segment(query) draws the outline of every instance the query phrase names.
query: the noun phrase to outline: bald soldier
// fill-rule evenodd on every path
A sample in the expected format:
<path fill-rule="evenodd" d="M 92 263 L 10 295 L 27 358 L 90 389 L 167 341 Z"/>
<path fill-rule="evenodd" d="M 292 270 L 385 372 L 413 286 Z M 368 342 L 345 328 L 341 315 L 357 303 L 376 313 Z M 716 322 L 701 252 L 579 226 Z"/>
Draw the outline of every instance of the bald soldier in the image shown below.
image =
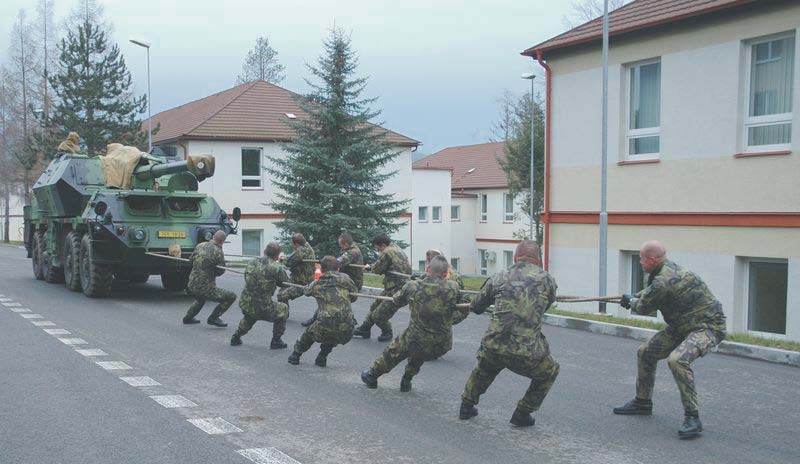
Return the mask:
<path fill-rule="evenodd" d="M 615 414 L 630 415 L 652 415 L 652 397 L 657 361 L 665 358 L 677 384 L 684 409 L 684 422 L 678 433 L 681 439 L 697 437 L 702 432 L 693 372 L 691 366 L 692 362 L 701 357 L 726 337 L 726 321 L 721 304 L 714 296 L 700 277 L 687 269 L 667 259 L 666 249 L 659 241 L 648 241 L 640 248 L 640 263 L 644 272 L 649 274 L 647 287 L 635 295 L 623 295 L 620 305 L 639 315 L 650 315 L 660 310 L 667 325 L 666 329 L 660 331 L 638 350 L 638 368 L 635 398 L 624 405 L 613 409 Z"/>
<path fill-rule="evenodd" d="M 518 403 L 510 421 L 512 425 L 520 427 L 535 425 L 531 413 L 538 410 L 559 373 L 559 364 L 551 357 L 548 343 L 541 329 L 543 315 L 555 301 L 557 286 L 553 277 L 541 268 L 541 259 L 538 245 L 534 241 L 524 240 L 517 246 L 514 256 L 514 263 L 510 268 L 500 271 L 485 282 L 477 298 L 471 305 L 471 312 L 482 314 L 491 304 L 495 305 L 489 328 L 483 338 L 477 355 L 478 364 L 472 372 L 463 391 L 459 415 L 462 420 L 470 419 L 478 414 L 476 406 L 480 397 L 488 388 L 499 373 L 506 368 L 520 375 L 531 379 L 531 383 L 522 399 Z"/>
<path fill-rule="evenodd" d="M 198 244 L 189 259 L 191 266 L 191 270 L 187 286 L 187 291 L 195 300 L 182 320 L 184 324 L 200 323 L 195 317 L 201 310 L 207 300 L 217 302 L 218 304 L 207 319 L 207 324 L 219 327 L 227 327 L 226 323 L 221 320 L 220 316 L 226 312 L 236 299 L 236 295 L 233 292 L 216 287 L 216 278 L 225 272 L 217 266 L 226 266 L 222 247 L 227 237 L 226 233 L 220 230 L 214 234 L 211 241 Z"/>

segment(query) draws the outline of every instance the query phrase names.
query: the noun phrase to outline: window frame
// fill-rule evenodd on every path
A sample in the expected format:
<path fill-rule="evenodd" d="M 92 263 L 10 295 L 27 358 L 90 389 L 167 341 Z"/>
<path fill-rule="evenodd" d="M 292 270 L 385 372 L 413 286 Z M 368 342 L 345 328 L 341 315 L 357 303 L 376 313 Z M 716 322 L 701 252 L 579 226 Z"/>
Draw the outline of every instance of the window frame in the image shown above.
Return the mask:
<path fill-rule="evenodd" d="M 436 223 L 441 223 L 442 221 L 442 207 L 440 206 L 432 206 L 431 209 L 431 222 Z M 438 220 L 436 217 L 436 211 L 438 211 Z"/>
<path fill-rule="evenodd" d="M 479 222 L 484 223 L 488 222 L 488 194 L 482 193 L 479 196 Z"/>
<path fill-rule="evenodd" d="M 428 218 L 428 207 L 426 206 L 419 206 L 418 209 L 418 222 L 422 223 L 426 223 L 429 221 Z"/>
<path fill-rule="evenodd" d="M 509 250 L 503 250 L 503 253 L 505 269 L 507 269 L 514 265 L 514 255 L 513 251 Z"/>
<path fill-rule="evenodd" d="M 451 205 L 451 222 L 457 222 L 461 221 L 461 206 L 459 205 Z M 456 214 L 452 214 L 455 210 Z"/>
<path fill-rule="evenodd" d="M 634 129 L 630 129 L 631 121 L 631 70 L 637 67 L 658 63 L 661 65 L 661 56 L 624 64 L 623 69 L 624 91 L 623 107 L 625 112 L 623 137 L 624 149 L 624 161 L 660 160 L 661 151 L 661 101 L 662 89 L 660 84 L 659 86 L 659 126 L 650 128 Z M 630 154 L 630 140 L 639 138 L 651 137 L 654 136 L 659 136 L 659 150 L 657 153 L 635 154 Z M 659 70 L 659 85 L 661 82 L 661 74 L 662 68 L 660 65 Z"/>
<path fill-rule="evenodd" d="M 784 144 L 756 145 L 749 146 L 749 129 L 754 128 L 782 124 L 790 124 L 790 133 L 794 130 L 793 123 L 794 105 L 792 105 L 792 112 L 779 114 L 750 117 L 751 101 L 750 95 L 752 80 L 752 59 L 753 47 L 757 45 L 790 38 L 794 39 L 794 45 L 792 91 L 793 91 L 792 100 L 794 100 L 796 90 L 794 86 L 796 81 L 797 63 L 796 59 L 798 54 L 796 34 L 794 30 L 755 38 L 744 41 L 744 76 L 743 115 L 740 139 L 743 153 L 774 152 L 791 150 L 792 142 Z"/>
<path fill-rule="evenodd" d="M 790 274 L 789 263 L 788 259 L 769 258 L 749 257 L 744 257 L 744 269 L 742 287 L 744 291 L 744 311 L 742 311 L 742 326 L 746 333 L 772 339 L 785 340 L 787 336 L 786 333 L 789 328 L 788 322 L 789 310 L 789 306 L 788 293 L 791 285 L 791 281 L 787 281 L 787 305 L 785 309 L 787 321 L 784 326 L 784 334 L 759 331 L 750 329 L 750 308 L 752 297 L 750 267 L 751 263 L 783 264 L 787 266 L 787 279 Z"/>
<path fill-rule="evenodd" d="M 460 258 L 456 257 L 450 259 L 450 264 L 456 272 L 460 272 Z"/>
<path fill-rule="evenodd" d="M 242 236 L 241 242 L 241 250 L 242 256 L 253 257 L 259 257 L 262 253 L 263 247 L 264 229 L 241 229 Z M 254 232 L 258 232 L 258 252 L 254 255 L 249 255 L 245 253 L 244 242 L 244 236 L 247 231 L 247 233 Z"/>
<path fill-rule="evenodd" d="M 488 276 L 488 255 L 487 257 L 488 249 L 478 249 L 478 269 L 479 275 L 484 276 Z"/>
<path fill-rule="evenodd" d="M 240 165 L 243 169 L 244 161 L 243 159 L 245 150 L 258 150 L 259 171 L 259 175 L 255 176 L 247 175 L 242 174 L 240 169 L 240 184 L 242 190 L 264 190 L 264 177 L 263 170 L 264 172 L 263 155 L 263 147 L 252 147 L 244 146 L 240 148 Z M 258 180 L 259 184 L 258 186 L 246 186 L 242 184 L 246 180 Z"/>
<path fill-rule="evenodd" d="M 418 260 L 418 271 L 421 272 L 426 272 L 427 262 L 426 260 Z"/>
<path fill-rule="evenodd" d="M 514 198 L 510 193 L 506 192 L 503 195 L 503 223 L 513 223 L 515 218 L 514 205 Z M 511 213 L 507 209 L 508 204 L 507 203 L 510 198 L 511 200 Z"/>

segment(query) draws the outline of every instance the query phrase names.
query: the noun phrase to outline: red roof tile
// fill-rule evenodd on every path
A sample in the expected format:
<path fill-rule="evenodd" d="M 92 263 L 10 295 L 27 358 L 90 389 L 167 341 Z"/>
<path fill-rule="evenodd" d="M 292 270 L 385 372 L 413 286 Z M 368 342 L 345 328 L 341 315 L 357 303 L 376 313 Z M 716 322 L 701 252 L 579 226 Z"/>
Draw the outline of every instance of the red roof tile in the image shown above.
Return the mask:
<path fill-rule="evenodd" d="M 504 172 L 497 161 L 496 157 L 504 158 L 503 142 L 490 142 L 483 144 L 449 147 L 413 163 L 412 169 L 439 168 L 447 168 L 452 170 L 451 185 L 452 190 L 492 188 L 506 188 L 508 183 Z"/>
<path fill-rule="evenodd" d="M 758 0 L 637 0 L 609 13 L 609 36 L 616 36 L 626 33 L 716 12 L 748 4 L 754 4 Z M 521 54 L 529 56 L 536 56 L 537 51 L 545 53 L 558 49 L 600 40 L 602 36 L 602 16 L 525 50 Z"/>
<path fill-rule="evenodd" d="M 162 112 L 153 116 L 154 126 L 161 124 L 161 129 L 153 136 L 153 142 L 157 143 L 181 139 L 226 140 L 289 141 L 294 135 L 287 113 L 294 114 L 298 119 L 308 116 L 294 100 L 297 94 L 262 80 L 256 80 Z M 403 146 L 416 146 L 421 142 L 386 129 L 389 142 Z"/>

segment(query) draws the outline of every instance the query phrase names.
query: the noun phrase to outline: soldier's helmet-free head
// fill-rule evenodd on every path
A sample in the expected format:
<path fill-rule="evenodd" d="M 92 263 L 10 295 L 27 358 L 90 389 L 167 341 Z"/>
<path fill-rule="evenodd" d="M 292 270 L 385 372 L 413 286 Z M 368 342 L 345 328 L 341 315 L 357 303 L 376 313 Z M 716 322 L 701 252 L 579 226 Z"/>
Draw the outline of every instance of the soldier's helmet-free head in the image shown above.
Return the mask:
<path fill-rule="evenodd" d="M 442 254 L 439 250 L 433 249 L 429 249 L 431 250 L 426 251 L 426 259 L 429 263 L 434 257 L 438 256 L 441 256 Z"/>
<path fill-rule="evenodd" d="M 541 255 L 539 246 L 535 241 L 527 240 L 523 240 L 517 245 L 514 256 L 515 262 L 523 261 L 532 263 L 538 266 L 541 266 Z"/>
<path fill-rule="evenodd" d="M 293 246 L 294 245 L 299 246 L 303 246 L 307 244 L 305 237 L 300 233 L 294 233 L 291 238 Z"/>
<path fill-rule="evenodd" d="M 227 237 L 227 235 L 224 231 L 220 230 L 215 232 L 213 236 L 213 240 L 219 245 L 221 246 L 223 245 Z"/>
<path fill-rule="evenodd" d="M 666 249 L 658 240 L 651 240 L 646 242 L 641 246 L 639 256 L 640 254 L 640 263 L 643 269 L 646 273 L 650 273 L 652 271 L 666 259 Z"/>
<path fill-rule="evenodd" d="M 434 256 L 429 263 L 427 267 L 427 271 L 429 275 L 439 277 L 443 277 L 447 274 L 448 270 L 448 263 L 446 259 L 442 256 Z"/>
<path fill-rule="evenodd" d="M 333 271 L 339 271 L 339 265 L 338 260 L 334 257 L 329 255 L 325 255 L 320 261 L 320 268 L 322 273 Z"/>
<path fill-rule="evenodd" d="M 281 253 L 281 246 L 276 242 L 270 242 L 265 249 L 264 254 L 269 258 L 274 260 L 278 259 Z"/>
<path fill-rule="evenodd" d="M 353 245 L 354 241 L 352 236 L 350 233 L 344 232 L 339 236 L 338 241 L 339 246 L 343 249 L 347 249 L 351 247 Z"/>
<path fill-rule="evenodd" d="M 376 248 L 381 251 L 385 248 L 391 244 L 391 240 L 387 234 L 382 233 L 375 236 L 372 241 L 372 245 Z"/>

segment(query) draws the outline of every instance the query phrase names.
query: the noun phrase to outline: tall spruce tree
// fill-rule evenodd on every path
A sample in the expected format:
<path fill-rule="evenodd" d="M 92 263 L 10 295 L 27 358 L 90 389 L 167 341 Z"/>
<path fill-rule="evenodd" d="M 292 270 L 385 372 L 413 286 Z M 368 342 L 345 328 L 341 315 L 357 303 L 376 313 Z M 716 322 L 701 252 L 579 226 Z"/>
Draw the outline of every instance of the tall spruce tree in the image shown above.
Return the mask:
<path fill-rule="evenodd" d="M 132 81 L 124 59 L 117 45 L 109 42 L 107 34 L 101 26 L 86 20 L 74 30 L 68 31 L 67 37 L 59 43 L 59 72 L 49 79 L 57 101 L 48 122 L 56 139 L 50 143 L 60 140 L 70 131 L 78 132 L 82 138 L 90 155 L 103 154 L 108 143 L 117 142 L 142 148 L 147 146 L 147 135 L 141 131 L 141 115 L 146 106 L 146 99 L 144 95 L 137 98 L 132 95 L 131 87 Z"/>
<path fill-rule="evenodd" d="M 391 194 L 381 193 L 381 187 L 397 173 L 382 169 L 400 153 L 388 142 L 386 130 L 369 123 L 381 113 L 369 108 L 377 99 L 360 97 L 368 80 L 363 77 L 355 77 L 358 61 L 349 38 L 339 29 L 334 29 L 324 43 L 324 50 L 316 66 L 308 65 L 310 72 L 321 83 L 307 82 L 313 90 L 304 97 L 298 97 L 298 103 L 306 114 L 294 121 L 295 138 L 284 147 L 288 155 L 269 157 L 273 165 L 267 168 L 279 190 L 271 206 L 286 216 L 277 224 L 285 241 L 292 232 L 302 232 L 320 255 L 337 253 L 337 236 L 344 231 L 350 232 L 358 243 L 365 244 L 378 232 L 394 233 L 399 227 L 399 219 L 405 212 L 406 200 L 396 200 Z"/>

